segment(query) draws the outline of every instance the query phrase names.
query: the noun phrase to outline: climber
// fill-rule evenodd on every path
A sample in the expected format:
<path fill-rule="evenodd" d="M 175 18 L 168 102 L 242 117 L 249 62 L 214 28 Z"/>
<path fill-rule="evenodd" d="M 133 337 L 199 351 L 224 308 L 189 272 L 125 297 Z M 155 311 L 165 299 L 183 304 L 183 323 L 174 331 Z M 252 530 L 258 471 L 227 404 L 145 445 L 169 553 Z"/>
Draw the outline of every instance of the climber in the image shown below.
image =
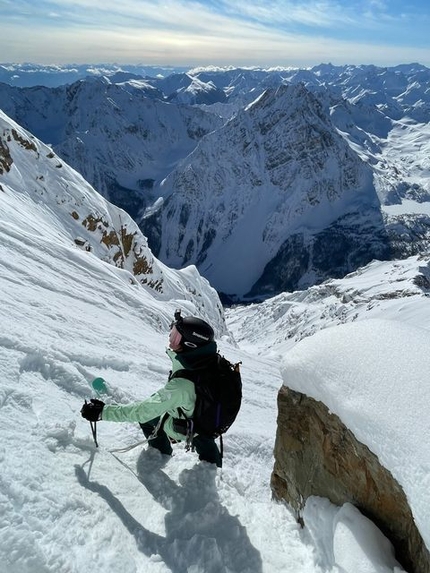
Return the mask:
<path fill-rule="evenodd" d="M 217 363 L 217 348 L 212 327 L 202 319 L 195 317 L 182 317 L 180 311 L 176 311 L 174 320 L 171 325 L 169 337 L 169 347 L 166 351 L 172 363 L 172 371 L 165 386 L 143 401 L 126 405 L 108 405 L 100 400 L 93 399 L 82 406 L 81 415 L 91 422 L 103 421 L 122 422 L 138 422 L 150 445 L 166 455 L 172 455 L 172 443 L 187 440 L 187 432 L 183 432 L 188 419 L 192 418 L 196 402 L 196 394 L 194 382 L 182 375 L 189 371 L 204 371 Z M 191 434 L 191 447 L 197 451 L 200 460 L 215 464 L 220 468 L 222 464 L 222 456 L 214 438 L 210 436 Z M 174 375 L 180 370 L 179 376 Z"/>

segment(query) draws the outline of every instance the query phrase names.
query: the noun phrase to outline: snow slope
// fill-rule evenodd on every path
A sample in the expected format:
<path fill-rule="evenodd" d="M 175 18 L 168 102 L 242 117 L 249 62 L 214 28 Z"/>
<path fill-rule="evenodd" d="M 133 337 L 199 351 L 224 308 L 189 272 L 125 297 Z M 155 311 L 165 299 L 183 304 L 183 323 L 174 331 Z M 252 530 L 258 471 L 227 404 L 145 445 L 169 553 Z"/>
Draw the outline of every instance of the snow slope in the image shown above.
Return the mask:
<path fill-rule="evenodd" d="M 80 249 L 74 242 L 76 221 L 66 207 L 81 192 L 80 216 L 93 201 L 112 215 L 105 220 L 111 226 L 119 211 L 100 198 L 72 169 L 47 166 L 55 157 L 45 159 L 46 148 L 23 131 L 16 131 L 17 137 L 7 130 L 18 129 L 3 116 L 0 185 L 0 414 L 0 573 L 115 573 L 119 570 L 135 573 L 261 573 L 295 572 L 308 573 L 384 573 L 400 571 L 388 543 L 372 524 L 351 507 L 335 508 L 323 500 L 311 500 L 307 507 L 307 528 L 301 531 L 290 509 L 272 501 L 268 482 L 273 464 L 272 452 L 276 426 L 276 395 L 281 382 L 278 361 L 237 346 L 226 330 L 215 293 L 194 270 L 172 271 L 161 265 L 163 292 L 135 280 L 129 270 L 118 267 L 106 251 L 96 252 L 101 235 L 87 233 L 92 250 Z M 178 305 L 187 313 L 202 315 L 215 326 L 221 350 L 229 359 L 243 361 L 244 401 L 237 421 L 226 438 L 223 472 L 199 462 L 179 445 L 174 446 L 174 456 L 168 462 L 156 453 L 137 448 L 115 457 L 109 450 L 143 438 L 136 424 L 98 424 L 99 449 L 95 448 L 88 423 L 80 417 L 79 410 L 84 400 L 92 396 L 90 381 L 101 374 L 108 382 L 111 393 L 104 400 L 126 402 L 142 399 L 165 382 L 170 364 L 164 353 L 170 318 Z M 35 192 L 34 166 L 44 167 L 44 193 Z M 268 347 L 277 345 L 269 334 L 266 341 Z M 25 141 L 35 146 L 25 149 Z"/>
<path fill-rule="evenodd" d="M 70 215 L 70 203 L 82 214 L 97 208 L 110 226 L 120 212 L 94 192 L 75 172 L 50 155 L 49 149 L 2 115 L 2 172 L 0 176 L 0 324 L 0 423 L 2 472 L 0 479 L 0 572 L 25 573 L 107 571 L 275 571 L 282 568 L 292 550 L 308 571 L 315 571 L 312 548 L 301 541 L 301 534 L 291 511 L 270 501 L 269 481 L 275 425 L 275 401 L 280 378 L 276 365 L 257 359 L 251 367 L 240 350 L 229 344 L 217 295 L 193 268 L 173 272 L 154 259 L 153 266 L 160 275 L 162 288 L 153 288 L 136 280 L 129 270 L 117 267 L 100 242 L 100 234 L 85 234 L 92 248 L 89 252 L 74 243 L 78 221 Z M 178 446 L 166 471 L 140 448 L 116 460 L 107 449 L 143 438 L 138 427 L 125 424 L 106 424 L 99 428 L 100 450 L 94 448 L 88 423 L 78 414 L 83 401 L 91 396 L 90 382 L 97 374 L 106 377 L 113 393 L 107 400 L 128 402 L 144 398 L 166 381 L 170 362 L 164 352 L 171 317 L 178 306 L 186 313 L 204 316 L 214 325 L 223 350 L 234 360 L 244 359 L 244 376 L 250 386 L 245 392 L 245 406 L 228 440 L 223 478 Z M 267 526 L 268 521 L 276 527 L 276 535 Z M 264 410 L 267 406 L 273 414 L 267 419 Z M 269 374 L 270 384 L 260 382 Z M 43 171 L 43 181 L 34 175 Z M 45 182 L 42 190 L 35 180 Z"/>
<path fill-rule="evenodd" d="M 243 375 L 249 380 L 245 408 L 235 430 L 228 439 L 223 480 L 208 468 L 196 465 L 196 458 L 178 447 L 166 473 L 140 448 L 116 460 L 107 450 L 143 438 L 137 426 L 108 424 L 99 427 L 100 451 L 95 451 L 88 423 L 78 415 L 83 401 L 91 397 L 90 380 L 100 374 L 108 380 L 116 400 L 126 402 L 144 398 L 167 380 L 169 362 L 163 351 L 168 331 L 168 321 L 179 301 L 161 302 L 140 287 L 127 283 L 105 263 L 32 234 L 22 234 L 15 225 L 5 225 L 2 219 L 0 256 L 2 293 L 0 351 L 1 516 L 0 549 L 3 573 L 85 572 L 94 571 L 185 571 L 194 566 L 196 571 L 277 571 L 289 559 L 286 549 L 270 550 L 274 546 L 283 548 L 287 531 L 291 537 L 289 543 L 310 572 L 314 570 L 311 549 L 301 543 L 299 529 L 287 508 L 271 503 L 268 485 L 275 428 L 275 398 L 280 379 L 275 367 L 260 361 L 257 373 L 247 363 Z M 270 419 L 249 429 L 249 417 L 256 421 L 265 419 L 260 399 L 273 411 Z M 236 360 L 245 358 L 240 351 L 227 346 L 228 355 Z M 261 386 L 262 373 L 270 372 L 270 386 Z M 195 307 L 181 300 L 180 306 L 195 314 Z M 274 534 L 264 525 L 272 521 L 279 533 Z"/>
<path fill-rule="evenodd" d="M 137 426 L 125 424 L 99 424 L 99 450 L 94 449 L 88 424 L 78 416 L 83 399 L 91 397 L 89 382 L 97 374 L 106 377 L 116 401 L 127 402 L 145 397 L 166 380 L 169 364 L 163 352 L 168 327 L 160 328 L 158 321 L 172 313 L 178 301 L 161 304 L 141 288 L 122 282 L 107 264 L 80 254 L 79 265 L 67 250 L 48 241 L 43 257 L 39 256 L 42 240 L 34 236 L 17 238 L 2 224 L 0 258 L 2 303 L 0 310 L 3 333 L 0 339 L 0 380 L 1 488 L 0 571 L 11 573 L 115 572 L 121 569 L 132 572 L 304 572 L 337 571 L 335 561 L 331 562 L 324 552 L 336 540 L 341 554 L 358 555 L 356 536 L 363 519 L 358 513 L 349 522 L 350 538 L 343 542 L 337 527 L 317 535 L 325 550 L 318 553 L 287 508 L 271 501 L 269 486 L 276 413 L 276 395 L 280 382 L 276 363 L 252 356 L 222 341 L 221 350 L 234 360 L 243 360 L 244 404 L 238 420 L 227 437 L 223 473 L 197 462 L 194 455 L 175 445 L 174 457 L 167 463 L 139 448 L 116 459 L 107 450 L 134 442 L 142 437 Z M 370 562 L 374 560 L 371 525 L 367 521 L 363 528 L 370 547 L 362 549 Z M 316 513 L 315 521 L 333 513 L 335 508 L 322 506 Z M 383 549 L 384 563 L 392 563 L 391 549 Z M 344 558 L 343 571 L 359 573 L 359 568 L 348 568 Z M 386 542 L 376 543 L 380 553 Z"/>
<path fill-rule="evenodd" d="M 240 346 L 262 355 L 269 354 L 278 360 L 299 342 L 323 329 L 348 323 L 372 319 L 386 319 L 398 321 L 422 328 L 427 328 L 430 323 L 430 306 L 428 302 L 430 283 L 430 257 L 412 257 L 399 261 L 375 261 L 342 279 L 332 279 L 303 291 L 282 294 L 260 303 L 226 310 L 229 327 Z"/>
<path fill-rule="evenodd" d="M 263 571 L 278 570 L 288 557 L 284 549 L 269 550 L 271 543 L 283 548 L 287 530 L 298 557 L 313 572 L 312 550 L 301 542 L 299 529 L 290 511 L 270 501 L 269 481 L 275 422 L 275 409 L 270 419 L 249 429 L 248 415 L 257 422 L 264 419 L 258 396 L 274 404 L 280 379 L 276 366 L 259 359 L 256 372 L 246 363 L 243 375 L 249 378 L 253 393 L 247 392 L 248 414 L 245 409 L 227 443 L 225 480 L 178 447 L 167 474 L 141 448 L 117 460 L 107 450 L 142 438 L 138 426 L 106 424 L 99 430 L 100 450 L 95 450 L 88 423 L 78 414 L 83 401 L 91 396 L 90 381 L 99 374 L 105 377 L 112 389 L 112 400 L 127 402 L 144 398 L 166 381 L 170 362 L 164 352 L 171 317 L 178 306 L 187 314 L 197 314 L 210 320 L 232 359 L 243 359 L 243 353 L 229 344 L 217 295 L 192 267 L 174 272 L 155 260 L 151 261 L 163 279 L 161 289 L 142 284 L 126 269 L 116 267 L 94 235 L 87 234 L 93 250 L 80 249 L 74 242 L 76 221 L 69 213 L 70 203 L 80 197 L 79 214 L 95 208 L 103 212 L 108 223 L 121 212 L 107 202 L 66 165 L 51 168 L 48 149 L 2 115 L 2 172 L 0 176 L 0 289 L 2 301 L 0 308 L 0 398 L 1 472 L 0 572 L 21 573 L 108 571 L 189 571 Z M 258 518 L 262 511 L 280 530 L 271 542 L 271 533 Z M 36 186 L 35 169 L 43 170 L 44 192 Z M 262 371 L 271 373 L 269 386 L 261 386 Z M 255 455 L 243 465 L 240 461 L 250 449 Z M 251 535 L 245 528 L 252 524 Z"/>

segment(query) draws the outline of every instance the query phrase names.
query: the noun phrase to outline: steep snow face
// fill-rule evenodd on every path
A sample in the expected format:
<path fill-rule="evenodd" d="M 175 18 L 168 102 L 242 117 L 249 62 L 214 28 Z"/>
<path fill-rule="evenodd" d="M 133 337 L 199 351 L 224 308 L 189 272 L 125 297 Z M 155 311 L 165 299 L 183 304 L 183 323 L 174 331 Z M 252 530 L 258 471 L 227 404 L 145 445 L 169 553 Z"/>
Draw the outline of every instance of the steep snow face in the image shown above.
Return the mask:
<path fill-rule="evenodd" d="M 155 181 L 164 178 L 178 161 L 189 154 L 203 135 L 221 125 L 223 121 L 218 115 L 206 113 L 198 108 L 173 105 L 161 100 L 163 94 L 145 82 L 132 81 L 113 84 L 106 78 L 81 81 L 53 90 L 41 87 L 25 89 L 16 89 L 9 86 L 0 86 L 0 108 L 17 122 L 48 144 L 70 165 L 76 169 L 102 194 L 124 208 L 135 217 L 151 198 L 151 191 Z"/>
<path fill-rule="evenodd" d="M 378 211 L 379 204 L 372 182 L 372 173 L 338 134 L 314 97 L 301 86 L 282 86 L 275 90 L 268 91 L 220 129 L 204 138 L 193 153 L 162 183 L 161 192 L 169 197 L 162 210 L 160 258 L 173 266 L 194 263 L 218 290 L 228 293 L 246 294 L 260 277 L 265 266 L 276 254 L 287 238 L 298 232 L 312 236 L 349 212 L 360 212 L 362 217 L 369 211 Z"/>
<path fill-rule="evenodd" d="M 222 308 L 216 292 L 192 265 L 181 271 L 172 271 L 154 257 L 136 223 L 123 211 L 106 201 L 77 173 L 55 155 L 52 150 L 0 112 L 0 191 L 2 224 L 12 243 L 19 240 L 19 233 L 25 235 L 27 241 L 37 241 L 41 249 L 50 251 L 55 244 L 70 252 L 69 256 L 75 259 L 80 258 L 78 252 L 84 252 L 88 258 L 96 258 L 109 264 L 120 280 L 137 288 L 143 287 L 151 292 L 157 300 L 182 299 L 191 303 L 206 317 L 209 309 L 217 308 L 210 320 L 222 330 Z"/>

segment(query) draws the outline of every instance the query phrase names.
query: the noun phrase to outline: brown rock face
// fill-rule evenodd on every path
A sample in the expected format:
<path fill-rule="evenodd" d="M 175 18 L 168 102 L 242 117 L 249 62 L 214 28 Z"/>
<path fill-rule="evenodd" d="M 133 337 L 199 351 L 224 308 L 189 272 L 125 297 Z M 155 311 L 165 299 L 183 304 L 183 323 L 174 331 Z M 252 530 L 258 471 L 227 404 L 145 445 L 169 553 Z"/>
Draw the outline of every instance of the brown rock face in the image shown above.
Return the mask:
<path fill-rule="evenodd" d="M 391 541 L 395 549 L 397 559 L 408 572 L 415 573 L 430 573 L 430 555 L 416 526 L 404 492 L 391 473 L 381 466 L 378 459 L 366 446 L 359 442 L 336 415 L 330 413 L 324 404 L 283 386 L 278 393 L 278 427 L 275 448 L 275 463 L 271 482 L 273 494 L 277 499 L 287 501 L 299 514 L 309 496 L 327 497 L 333 504 L 340 505 L 350 502 L 375 523 Z"/>

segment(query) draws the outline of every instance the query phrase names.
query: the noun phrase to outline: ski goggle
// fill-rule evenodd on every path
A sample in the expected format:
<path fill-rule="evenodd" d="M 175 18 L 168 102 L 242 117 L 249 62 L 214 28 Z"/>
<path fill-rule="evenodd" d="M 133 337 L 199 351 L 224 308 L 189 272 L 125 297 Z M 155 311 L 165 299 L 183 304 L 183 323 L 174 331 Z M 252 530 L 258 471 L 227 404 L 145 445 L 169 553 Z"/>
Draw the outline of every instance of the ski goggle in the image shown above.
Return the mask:
<path fill-rule="evenodd" d="M 180 332 L 177 329 L 175 325 L 174 324 L 171 328 L 169 336 L 169 348 L 175 351 L 179 350 L 181 347 L 182 336 Z"/>

